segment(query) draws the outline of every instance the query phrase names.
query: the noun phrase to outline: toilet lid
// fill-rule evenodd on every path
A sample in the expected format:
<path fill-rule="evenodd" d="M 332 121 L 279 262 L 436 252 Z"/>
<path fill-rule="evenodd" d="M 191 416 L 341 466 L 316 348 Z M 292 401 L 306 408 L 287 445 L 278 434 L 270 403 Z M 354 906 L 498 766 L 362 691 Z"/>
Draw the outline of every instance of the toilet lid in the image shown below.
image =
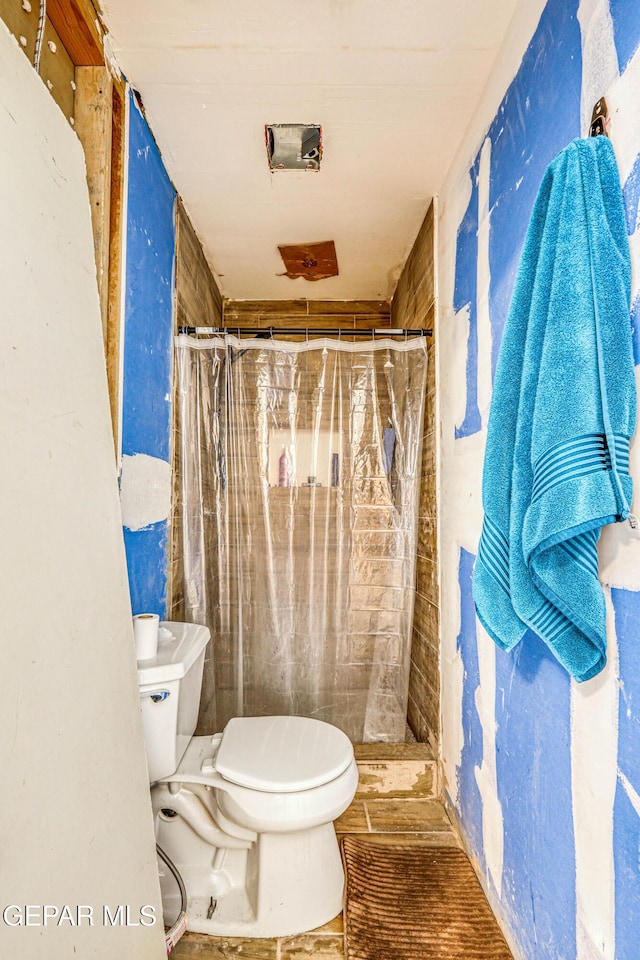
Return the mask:
<path fill-rule="evenodd" d="M 216 770 L 226 779 L 238 785 L 266 792 L 298 792 L 322 785 L 336 778 L 347 769 L 353 757 L 353 748 L 349 739 L 341 730 L 323 721 L 302 717 L 265 717 L 235 718 L 227 722 L 215 763 Z"/>

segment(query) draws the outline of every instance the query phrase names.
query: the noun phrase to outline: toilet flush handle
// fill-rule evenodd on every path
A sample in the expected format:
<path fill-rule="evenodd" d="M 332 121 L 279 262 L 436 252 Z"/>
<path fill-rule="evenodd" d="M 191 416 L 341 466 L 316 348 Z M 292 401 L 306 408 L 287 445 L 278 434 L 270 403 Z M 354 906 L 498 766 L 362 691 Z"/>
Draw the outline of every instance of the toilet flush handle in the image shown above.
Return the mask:
<path fill-rule="evenodd" d="M 155 703 L 163 702 L 165 700 L 170 696 L 170 691 L 166 690 L 156 690 L 152 691 L 144 691 L 140 693 L 140 697 L 143 698 L 148 697 Z"/>

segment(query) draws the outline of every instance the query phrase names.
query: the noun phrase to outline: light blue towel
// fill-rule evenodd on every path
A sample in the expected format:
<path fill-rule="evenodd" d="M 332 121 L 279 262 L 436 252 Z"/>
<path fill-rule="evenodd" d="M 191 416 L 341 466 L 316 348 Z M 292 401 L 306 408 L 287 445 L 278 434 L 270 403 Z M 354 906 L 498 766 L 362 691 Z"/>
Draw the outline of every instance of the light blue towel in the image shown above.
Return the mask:
<path fill-rule="evenodd" d="M 636 402 L 630 322 L 630 259 L 621 191 L 614 152 L 608 137 L 602 136 L 572 141 L 548 167 L 538 193 L 524 245 L 498 361 L 491 406 L 483 478 L 484 523 L 474 575 L 474 597 L 479 618 L 500 648 L 511 649 L 530 626 L 577 681 L 589 679 L 603 668 L 606 658 L 605 602 L 598 578 L 597 542 L 602 526 L 628 517 L 633 483 L 628 475 L 629 441 L 635 429 Z"/>

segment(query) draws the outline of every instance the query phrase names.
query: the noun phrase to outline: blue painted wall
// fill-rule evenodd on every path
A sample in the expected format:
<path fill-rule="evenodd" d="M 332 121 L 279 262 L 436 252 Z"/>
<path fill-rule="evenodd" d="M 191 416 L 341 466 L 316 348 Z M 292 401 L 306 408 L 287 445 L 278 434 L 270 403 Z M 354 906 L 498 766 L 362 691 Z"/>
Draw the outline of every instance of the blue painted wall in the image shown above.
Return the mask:
<path fill-rule="evenodd" d="M 510 654 L 496 649 L 495 742 L 496 783 L 504 830 L 502 889 L 494 901 L 520 957 L 530 960 L 572 960 L 583 957 L 576 928 L 576 872 L 571 765 L 571 681 L 538 638 L 530 632 Z M 489 247 L 490 275 L 489 304 L 492 340 L 491 363 L 493 376 L 521 249 L 535 196 L 546 167 L 570 140 L 580 135 L 580 100 L 583 78 L 582 45 L 577 0 L 548 0 L 521 64 L 486 132 L 491 141 L 489 196 L 490 220 Z M 638 960 L 640 953 L 640 592 L 612 589 L 619 649 L 619 779 L 613 817 L 615 881 L 615 960 Z M 480 677 L 477 629 L 471 596 L 473 554 L 460 546 L 457 574 L 460 630 L 455 642 L 463 673 L 461 712 L 463 741 L 457 763 L 455 791 L 457 811 L 469 847 L 484 874 L 487 860 L 483 846 L 482 799 L 475 779 L 483 760 L 482 722 L 476 707 Z M 477 270 L 478 266 L 478 177 L 481 141 L 464 188 L 472 194 L 457 229 L 452 311 L 465 310 L 471 322 L 466 354 L 466 404 L 463 421 L 446 425 L 459 445 L 482 431 L 478 400 Z M 640 4 L 635 0 L 609 0 L 620 73 L 627 69 L 640 44 Z M 640 195 L 640 126 L 637 159 L 624 185 L 629 235 L 636 233 Z M 637 363 L 640 359 L 640 278 L 635 278 L 632 316 Z"/>
<path fill-rule="evenodd" d="M 545 645 L 529 631 L 515 650 L 509 654 L 499 651 L 496 660 L 496 761 L 498 792 L 504 821 L 504 865 L 502 898 L 510 907 L 508 921 L 526 958 L 566 960 L 575 956 L 575 865 L 571 797 L 570 721 L 569 701 L 570 682 Z"/>
<path fill-rule="evenodd" d="M 176 194 L 150 130 L 131 92 L 129 102 L 128 181 L 125 282 L 124 361 L 122 433 L 122 456 L 144 454 L 169 462 L 172 415 L 172 376 L 175 258 L 175 208 Z M 139 530 L 124 530 L 133 614 L 153 611 L 166 616 L 168 518 Z"/>
<path fill-rule="evenodd" d="M 467 346 L 466 374 L 467 380 L 466 409 L 463 422 L 455 430 L 456 439 L 478 432 L 481 427 L 481 421 L 477 395 L 478 375 L 477 288 L 478 230 L 478 196 L 477 181 L 479 162 L 479 155 L 469 172 L 471 183 L 471 194 L 466 212 L 458 230 L 454 298 L 454 311 L 467 310 L 469 317 L 469 334 Z"/>
<path fill-rule="evenodd" d="M 469 843 L 475 852 L 479 865 L 484 873 L 485 867 L 482 846 L 482 803 L 476 779 L 476 770 L 481 766 L 483 754 L 482 727 L 476 704 L 476 696 L 480 681 L 477 645 L 475 608 L 471 591 L 474 555 L 462 548 L 458 572 L 461 601 L 461 620 L 457 646 L 463 664 L 465 681 L 463 693 L 462 712 L 464 743 L 458 775 L 458 800 Z"/>
<path fill-rule="evenodd" d="M 618 756 L 619 782 L 617 787 L 614 812 L 614 845 L 616 880 L 616 960 L 637 960 L 640 950 L 640 809 L 634 807 L 624 786 L 625 780 L 640 798 L 640 594 L 625 590 L 612 590 L 612 596 L 616 617 L 616 631 L 619 645 L 620 675 L 622 682 L 619 706 L 619 735 Z"/>

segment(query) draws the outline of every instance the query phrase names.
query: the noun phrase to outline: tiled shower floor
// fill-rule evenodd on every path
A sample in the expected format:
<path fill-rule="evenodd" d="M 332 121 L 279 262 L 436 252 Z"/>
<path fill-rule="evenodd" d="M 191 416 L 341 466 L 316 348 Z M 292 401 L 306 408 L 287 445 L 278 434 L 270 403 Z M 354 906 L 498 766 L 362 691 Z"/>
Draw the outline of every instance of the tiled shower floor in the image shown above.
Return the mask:
<path fill-rule="evenodd" d="M 435 762 L 424 744 L 408 743 L 404 744 L 374 744 L 356 745 L 355 749 L 360 773 L 360 784 L 353 803 L 336 823 L 338 837 L 348 834 L 371 834 L 378 841 L 397 843 L 409 840 L 427 845 L 446 845 L 459 846 L 459 841 L 442 805 L 435 799 L 439 794 Z M 184 936 L 171 956 L 177 960 L 220 960 L 227 957 L 248 960 L 307 960 L 311 957 L 321 960 L 344 960 L 342 917 L 338 916 L 323 928 L 293 937 L 261 940 L 246 940 L 235 938 L 217 938 L 190 933 Z"/>

